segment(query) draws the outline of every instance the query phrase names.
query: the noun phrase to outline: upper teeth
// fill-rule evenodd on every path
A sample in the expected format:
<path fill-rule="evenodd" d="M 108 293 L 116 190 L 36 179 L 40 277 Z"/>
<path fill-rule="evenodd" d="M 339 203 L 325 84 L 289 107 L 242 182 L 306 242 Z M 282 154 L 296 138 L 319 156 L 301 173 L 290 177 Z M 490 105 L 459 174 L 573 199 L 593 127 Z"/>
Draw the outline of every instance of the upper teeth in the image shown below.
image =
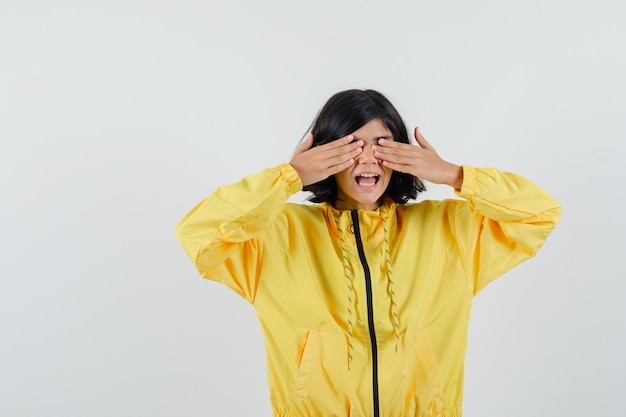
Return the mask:
<path fill-rule="evenodd" d="M 359 176 L 366 177 L 377 177 L 377 175 L 375 174 L 362 174 Z"/>

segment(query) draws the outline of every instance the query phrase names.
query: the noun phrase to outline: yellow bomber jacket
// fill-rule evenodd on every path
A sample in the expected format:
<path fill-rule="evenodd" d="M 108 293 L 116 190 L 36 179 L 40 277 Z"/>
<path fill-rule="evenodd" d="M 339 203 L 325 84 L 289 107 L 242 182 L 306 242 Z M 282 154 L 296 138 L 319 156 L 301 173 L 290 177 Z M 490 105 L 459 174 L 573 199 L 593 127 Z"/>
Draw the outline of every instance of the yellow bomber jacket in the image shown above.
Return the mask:
<path fill-rule="evenodd" d="M 465 166 L 462 188 L 456 192 L 461 199 L 400 204 L 388 200 L 375 211 L 338 210 L 327 204 L 292 204 L 287 200 L 303 187 L 297 173 L 290 165 L 285 163 L 220 188 L 193 208 L 177 226 L 177 238 L 203 277 L 225 284 L 254 305 L 265 341 L 270 399 L 275 417 L 298 416 L 461 417 L 464 360 L 472 298 L 490 282 L 519 263 L 535 255 L 560 218 L 561 206 L 536 184 L 514 174 Z"/>

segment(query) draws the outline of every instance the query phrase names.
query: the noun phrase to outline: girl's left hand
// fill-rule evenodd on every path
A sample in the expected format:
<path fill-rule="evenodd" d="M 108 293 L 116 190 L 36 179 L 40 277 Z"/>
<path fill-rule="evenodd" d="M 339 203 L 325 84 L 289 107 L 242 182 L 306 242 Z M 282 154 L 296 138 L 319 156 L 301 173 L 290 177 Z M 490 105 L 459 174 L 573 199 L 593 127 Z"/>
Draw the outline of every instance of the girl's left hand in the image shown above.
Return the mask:
<path fill-rule="evenodd" d="M 396 171 L 410 174 L 436 184 L 447 184 L 457 189 L 461 188 L 463 176 L 462 168 L 455 164 L 446 161 L 441 158 L 430 144 L 421 134 L 417 126 L 414 131 L 414 135 L 418 145 L 407 144 L 384 139 L 380 139 L 376 145 L 373 145 L 374 154 L 377 159 L 381 160 L 383 165 Z"/>

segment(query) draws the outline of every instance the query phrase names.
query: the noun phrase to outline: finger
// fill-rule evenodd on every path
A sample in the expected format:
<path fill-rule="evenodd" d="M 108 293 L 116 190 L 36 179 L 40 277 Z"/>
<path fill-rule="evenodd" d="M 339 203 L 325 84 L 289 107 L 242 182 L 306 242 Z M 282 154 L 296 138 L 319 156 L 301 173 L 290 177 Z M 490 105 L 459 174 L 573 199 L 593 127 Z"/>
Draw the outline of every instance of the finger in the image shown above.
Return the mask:
<path fill-rule="evenodd" d="M 402 147 L 413 146 L 413 145 L 388 139 L 383 139 L 381 138 L 373 145 L 374 147 L 379 146 L 389 148 L 398 148 Z"/>
<path fill-rule="evenodd" d="M 358 149 L 362 150 L 364 143 L 362 140 L 353 141 L 355 140 L 353 138 L 346 141 L 342 138 L 326 145 L 322 148 L 320 150 L 326 159 L 331 159 L 335 157 L 347 154 L 351 154 Z M 327 145 L 333 145 L 328 147 Z"/>
<path fill-rule="evenodd" d="M 420 147 L 410 144 L 383 139 L 381 139 L 375 144 L 371 146 L 374 151 L 386 152 L 384 153 L 390 152 L 403 153 L 410 152 Z"/>
<path fill-rule="evenodd" d="M 380 139 L 372 148 L 376 156 L 384 158 L 391 155 L 402 156 L 410 158 L 417 158 L 424 149 L 415 144 L 390 141 L 391 140 Z"/>
<path fill-rule="evenodd" d="M 420 130 L 418 126 L 416 126 L 414 130 L 414 136 L 418 144 L 424 149 L 432 149 L 432 147 L 429 142 L 425 139 Z"/>
<path fill-rule="evenodd" d="M 330 157 L 327 159 L 328 167 L 332 167 L 344 164 L 346 162 L 351 159 L 356 158 L 363 150 L 364 147 L 360 146 L 345 152 L 340 153 Z"/>
<path fill-rule="evenodd" d="M 374 154 L 377 159 L 388 162 L 405 165 L 414 165 L 419 158 L 416 154 L 412 153 L 412 154 L 403 153 L 387 152 L 381 152 L 375 151 Z"/>
<path fill-rule="evenodd" d="M 411 173 L 413 166 L 411 165 L 401 163 L 397 163 L 386 160 L 383 160 L 382 163 L 384 166 L 389 168 L 395 171 L 403 173 Z"/>
<path fill-rule="evenodd" d="M 297 151 L 298 153 L 302 153 L 310 149 L 312 145 L 313 141 L 313 135 L 310 131 L 306 136 L 300 147 L 299 147 Z"/>
<path fill-rule="evenodd" d="M 319 146 L 320 149 L 327 150 L 331 150 L 339 148 L 350 144 L 354 142 L 354 138 L 351 134 L 346 136 L 332 141 Z"/>
<path fill-rule="evenodd" d="M 329 174 L 329 176 L 337 173 L 340 172 L 349 167 L 355 163 L 355 159 L 354 158 L 350 158 L 350 159 L 336 165 L 334 165 L 328 168 Z"/>
<path fill-rule="evenodd" d="M 420 157 L 420 153 L 425 151 L 417 145 L 400 143 L 401 146 L 396 146 L 392 147 L 388 146 L 382 146 L 374 145 L 372 148 L 374 152 L 374 156 L 379 159 L 396 161 L 400 159 L 407 161 L 408 164 Z"/>

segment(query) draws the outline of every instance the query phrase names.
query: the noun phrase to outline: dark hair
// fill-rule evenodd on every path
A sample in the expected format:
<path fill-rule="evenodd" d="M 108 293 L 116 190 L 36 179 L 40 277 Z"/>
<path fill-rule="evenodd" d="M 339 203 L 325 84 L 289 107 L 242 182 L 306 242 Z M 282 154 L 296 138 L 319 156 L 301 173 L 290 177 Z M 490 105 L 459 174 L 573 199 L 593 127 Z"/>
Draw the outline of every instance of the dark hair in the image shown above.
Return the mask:
<path fill-rule="evenodd" d="M 375 119 L 380 119 L 392 134 L 395 141 L 405 143 L 410 143 L 406 127 L 400 115 L 388 99 L 380 93 L 374 90 L 363 90 L 351 89 L 334 94 L 326 103 L 320 111 L 312 125 L 313 147 L 325 144 L 343 137 L 354 132 L 367 123 Z M 382 198 L 389 197 L 397 203 L 405 203 L 410 199 L 416 198 L 419 192 L 426 191 L 422 180 L 410 174 L 393 171 L 391 180 Z M 333 203 L 337 200 L 337 184 L 334 175 L 319 182 L 306 186 L 302 189 L 314 194 L 309 200 L 316 203 L 326 202 Z"/>

